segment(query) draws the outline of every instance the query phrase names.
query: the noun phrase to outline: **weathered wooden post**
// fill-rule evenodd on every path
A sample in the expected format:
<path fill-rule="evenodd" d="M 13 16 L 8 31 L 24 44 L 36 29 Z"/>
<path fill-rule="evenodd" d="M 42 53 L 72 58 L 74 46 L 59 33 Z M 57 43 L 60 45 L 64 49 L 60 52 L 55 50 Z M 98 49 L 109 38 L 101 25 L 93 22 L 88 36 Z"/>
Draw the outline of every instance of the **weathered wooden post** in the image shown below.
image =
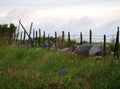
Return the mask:
<path fill-rule="evenodd" d="M 23 42 L 24 46 L 25 45 L 25 41 L 26 33 L 24 31 Z"/>
<path fill-rule="evenodd" d="M 50 38 L 48 33 L 48 47 L 50 51 Z"/>
<path fill-rule="evenodd" d="M 29 35 L 30 37 L 31 35 L 33 23 L 32 21 L 30 28 Z"/>
<path fill-rule="evenodd" d="M 13 40 L 15 43 L 16 34 L 14 31 L 13 36 Z"/>
<path fill-rule="evenodd" d="M 105 58 L 106 54 L 106 35 L 104 35 L 104 42 L 103 51 L 103 55 Z"/>
<path fill-rule="evenodd" d="M 92 30 L 90 30 L 90 38 L 89 36 L 90 42 L 88 43 L 92 44 Z"/>
<path fill-rule="evenodd" d="M 32 43 L 32 38 L 30 36 L 24 27 L 21 22 L 21 20 L 19 20 L 19 23 L 22 27 L 24 31 L 29 38 L 31 43 Z M 34 44 L 32 44 L 32 45 L 33 45 Z"/>
<path fill-rule="evenodd" d="M 44 46 L 43 44 L 45 50 L 46 47 L 45 46 L 45 30 L 43 33 L 43 40 Z"/>
<path fill-rule="evenodd" d="M 22 44 L 22 32 L 21 30 L 20 42 L 21 46 Z"/>
<path fill-rule="evenodd" d="M 19 31 L 18 29 L 18 33 L 16 35 L 16 43 L 18 43 Z"/>
<path fill-rule="evenodd" d="M 119 59 L 119 28 L 118 26 L 118 30 L 117 39 L 118 37 L 117 46 L 117 59 Z"/>
<path fill-rule="evenodd" d="M 28 45 L 32 45 L 33 47 L 34 43 L 32 38 L 31 40 L 31 35 L 33 23 L 32 21 L 31 24 L 29 34 L 29 40 Z"/>
<path fill-rule="evenodd" d="M 33 43 L 32 43 L 34 47 L 35 39 L 35 30 L 33 28 Z"/>
<path fill-rule="evenodd" d="M 82 45 L 82 40 L 83 36 L 82 38 L 82 32 L 80 32 L 80 45 Z"/>
<path fill-rule="evenodd" d="M 68 32 L 68 45 L 69 49 L 71 45 L 70 36 L 70 32 Z"/>
<path fill-rule="evenodd" d="M 16 33 L 15 42 L 18 43 L 19 43 L 18 40 L 19 35 L 20 31 L 20 22 L 18 26 L 18 31 Z"/>
<path fill-rule="evenodd" d="M 9 46 L 11 43 L 11 39 L 10 35 L 11 35 L 10 31 L 8 29 L 8 42 Z"/>
<path fill-rule="evenodd" d="M 57 52 L 57 32 L 55 32 L 55 49 Z"/>
<path fill-rule="evenodd" d="M 36 30 L 36 42 L 35 43 L 37 47 L 38 44 L 38 39 L 37 34 L 38 34 Z"/>
<path fill-rule="evenodd" d="M 119 26 L 118 29 L 116 37 L 116 41 L 114 51 L 114 58 L 118 57 L 116 58 L 119 59 Z"/>
<path fill-rule="evenodd" d="M 41 38 L 41 29 L 39 29 L 39 35 L 38 44 L 40 48 Z"/>
<path fill-rule="evenodd" d="M 62 50 L 64 47 L 64 31 L 62 31 Z"/>

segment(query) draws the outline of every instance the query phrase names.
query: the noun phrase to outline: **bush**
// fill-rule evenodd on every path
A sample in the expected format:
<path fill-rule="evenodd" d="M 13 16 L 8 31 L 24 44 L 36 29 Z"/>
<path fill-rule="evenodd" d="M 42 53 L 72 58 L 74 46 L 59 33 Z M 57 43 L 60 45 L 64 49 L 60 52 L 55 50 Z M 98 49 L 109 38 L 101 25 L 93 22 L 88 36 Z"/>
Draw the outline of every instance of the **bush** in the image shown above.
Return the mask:
<path fill-rule="evenodd" d="M 2 39 L 0 39 L 0 46 L 4 45 L 5 43 L 6 42 Z"/>
<path fill-rule="evenodd" d="M 109 45 L 111 51 L 114 52 L 115 43 L 112 42 L 107 44 Z"/>

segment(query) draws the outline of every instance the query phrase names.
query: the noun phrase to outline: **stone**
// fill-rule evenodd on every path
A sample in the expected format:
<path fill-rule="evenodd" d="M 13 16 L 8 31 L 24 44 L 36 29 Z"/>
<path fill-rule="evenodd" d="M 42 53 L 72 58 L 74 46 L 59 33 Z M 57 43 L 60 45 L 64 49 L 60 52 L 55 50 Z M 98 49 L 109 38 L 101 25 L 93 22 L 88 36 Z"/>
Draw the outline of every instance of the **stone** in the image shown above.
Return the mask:
<path fill-rule="evenodd" d="M 89 44 L 89 42 L 87 41 L 82 41 L 82 44 Z"/>
<path fill-rule="evenodd" d="M 104 48 L 103 44 L 99 44 L 97 46 L 101 49 L 102 55 L 103 53 L 103 48 Z M 106 54 L 109 54 L 110 53 L 110 49 L 108 45 L 106 45 Z"/>
<path fill-rule="evenodd" d="M 45 40 L 45 47 L 49 47 L 49 40 Z M 54 45 L 54 44 L 50 39 L 50 47 L 53 47 Z M 44 42 L 40 45 L 43 47 L 44 46 Z"/>
<path fill-rule="evenodd" d="M 83 44 L 81 45 L 75 49 L 75 53 L 78 55 L 87 56 L 89 56 L 89 51 L 92 46 L 91 44 Z"/>
<path fill-rule="evenodd" d="M 61 49 L 62 52 L 66 52 L 70 51 L 70 48 L 65 48 Z"/>
<path fill-rule="evenodd" d="M 102 50 L 98 47 L 100 46 L 93 46 L 89 51 L 89 56 L 93 56 L 91 57 L 98 56 L 102 56 Z"/>
<path fill-rule="evenodd" d="M 66 69 L 62 69 L 58 71 L 58 75 L 61 76 L 66 75 L 64 74 L 68 74 L 67 73 Z"/>

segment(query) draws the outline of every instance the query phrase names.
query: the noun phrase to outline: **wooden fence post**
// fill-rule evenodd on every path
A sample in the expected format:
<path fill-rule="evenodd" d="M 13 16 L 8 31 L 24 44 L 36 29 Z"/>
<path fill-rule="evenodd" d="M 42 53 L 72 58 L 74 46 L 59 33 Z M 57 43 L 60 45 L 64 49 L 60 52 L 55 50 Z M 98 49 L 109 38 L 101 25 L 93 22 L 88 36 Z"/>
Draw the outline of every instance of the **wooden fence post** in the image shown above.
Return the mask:
<path fill-rule="evenodd" d="M 20 33 L 18 29 L 18 33 L 16 34 L 16 43 L 18 43 L 18 38 L 20 34 L 19 33 Z"/>
<path fill-rule="evenodd" d="M 90 38 L 90 44 L 92 44 L 92 30 L 90 30 L 90 35 L 89 40 Z"/>
<path fill-rule="evenodd" d="M 64 47 L 64 31 L 62 31 L 62 50 Z"/>
<path fill-rule="evenodd" d="M 40 48 L 41 38 L 41 29 L 39 29 L 39 37 L 38 44 Z"/>
<path fill-rule="evenodd" d="M 50 38 L 48 33 L 48 47 L 50 51 Z"/>
<path fill-rule="evenodd" d="M 33 26 L 33 22 L 32 22 L 30 27 L 29 36 L 31 36 L 32 26 Z"/>
<path fill-rule="evenodd" d="M 20 40 L 21 46 L 22 44 L 22 30 L 21 33 Z"/>
<path fill-rule="evenodd" d="M 114 51 L 114 58 L 118 57 L 116 58 L 119 59 L 119 26 L 118 29 L 116 37 L 116 41 Z"/>
<path fill-rule="evenodd" d="M 38 34 L 36 30 L 36 42 L 35 43 L 37 47 L 38 44 L 38 39 L 37 34 Z"/>
<path fill-rule="evenodd" d="M 33 28 L 33 43 L 32 43 L 34 47 L 35 40 L 34 42 L 35 36 L 35 30 Z"/>
<path fill-rule="evenodd" d="M 9 46 L 11 43 L 11 39 L 10 35 L 11 35 L 10 31 L 8 31 L 8 42 Z"/>
<path fill-rule="evenodd" d="M 31 39 L 31 35 L 33 23 L 32 21 L 31 24 L 29 34 L 28 45 L 29 45 L 33 46 L 34 44 L 33 39 Z"/>
<path fill-rule="evenodd" d="M 80 45 L 82 45 L 82 40 L 83 36 L 82 38 L 82 32 L 80 32 Z"/>
<path fill-rule="evenodd" d="M 57 32 L 55 32 L 55 48 L 57 52 Z"/>
<path fill-rule="evenodd" d="M 106 54 L 106 35 L 104 35 L 104 42 L 103 51 L 103 55 L 105 58 Z"/>
<path fill-rule="evenodd" d="M 23 42 L 23 44 L 25 44 L 25 40 L 26 34 L 24 31 Z"/>
<path fill-rule="evenodd" d="M 22 27 L 26 34 L 29 38 L 30 40 L 31 38 L 30 36 L 24 27 L 21 22 L 21 20 L 19 20 L 19 23 Z"/>
<path fill-rule="evenodd" d="M 14 31 L 13 36 L 13 41 L 15 42 L 16 33 Z"/>
<path fill-rule="evenodd" d="M 45 45 L 45 30 L 43 33 L 43 37 L 44 49 L 46 48 Z"/>
<path fill-rule="evenodd" d="M 117 47 L 117 59 L 119 59 L 119 28 L 118 26 L 118 31 L 117 38 L 118 36 Z"/>
<path fill-rule="evenodd" d="M 68 45 L 69 49 L 71 45 L 70 36 L 70 32 L 68 32 Z"/>

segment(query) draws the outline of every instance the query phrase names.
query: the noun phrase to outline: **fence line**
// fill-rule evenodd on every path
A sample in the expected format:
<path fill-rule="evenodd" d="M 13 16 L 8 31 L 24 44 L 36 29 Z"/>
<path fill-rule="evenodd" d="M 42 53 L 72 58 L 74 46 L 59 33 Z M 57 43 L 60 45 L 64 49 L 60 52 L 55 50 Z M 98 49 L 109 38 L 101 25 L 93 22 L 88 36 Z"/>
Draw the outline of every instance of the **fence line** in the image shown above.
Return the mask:
<path fill-rule="evenodd" d="M 105 35 L 92 35 L 91 34 L 92 38 L 90 38 L 90 35 L 82 35 L 82 33 L 79 34 L 81 35 L 74 35 L 70 34 L 71 41 L 72 40 L 77 40 L 75 41 L 80 42 L 81 38 L 83 42 L 84 40 L 89 41 L 92 39 L 91 43 L 92 42 L 96 42 L 103 41 L 103 36 Z M 36 29 L 36 32 L 34 28 L 32 34 L 31 38 L 33 39 L 33 43 L 36 42 L 35 37 L 36 39 L 39 38 L 40 40 L 37 40 L 37 41 L 38 46 L 41 42 L 41 37 L 42 35 L 41 34 L 41 30 L 39 30 L 37 31 Z M 16 34 L 20 35 L 18 37 L 16 40 L 23 40 L 23 42 L 26 42 L 24 41 L 29 39 L 30 38 L 26 36 L 27 34 L 23 31 L 22 31 L 15 34 L 18 35 Z M 116 41 L 115 40 L 116 35 L 106 35 L 106 40 L 107 42 L 111 42 L 112 40 Z M 57 36 L 61 38 L 63 37 L 65 39 L 63 40 L 68 39 L 69 35 L 64 33 L 64 37 L 62 36 Z M 52 36 L 49 34 L 50 37 L 56 37 L 52 35 Z M 19 33 L 21 34 L 17 34 Z"/>
<path fill-rule="evenodd" d="M 58 47 L 58 41 L 61 40 L 61 43 L 60 43 L 62 50 L 65 46 L 66 42 L 67 42 L 68 47 L 71 47 L 72 44 L 71 43 L 72 40 L 74 40 L 78 42 L 80 44 L 82 44 L 83 41 L 87 39 L 88 43 L 91 44 L 94 42 L 99 40 L 103 42 L 104 46 L 104 57 L 106 54 L 106 42 L 114 41 L 115 42 L 114 58 L 115 57 L 117 57 L 118 60 L 119 56 L 119 39 L 120 35 L 119 32 L 119 28 L 118 26 L 117 30 L 118 28 L 117 35 L 113 34 L 114 35 L 94 35 L 92 34 L 92 30 L 89 31 L 89 35 L 83 35 L 83 34 L 81 31 L 79 35 L 71 35 L 70 32 L 66 33 L 63 31 L 61 32 L 61 36 L 57 36 L 57 32 L 54 33 L 54 36 L 50 34 L 49 33 L 47 37 L 46 38 L 46 33 L 44 30 L 42 35 L 41 33 L 41 29 L 37 30 L 33 29 L 32 31 L 32 27 L 33 23 L 31 23 L 30 30 L 30 32 L 28 33 L 20 21 L 19 20 L 19 24 L 20 24 L 17 29 L 18 29 L 18 32 L 15 34 L 20 35 L 20 39 L 17 38 L 19 37 L 15 37 L 18 39 L 15 39 L 15 41 L 20 41 L 20 45 L 22 45 L 26 43 L 27 41 L 28 40 L 29 40 L 28 44 L 32 46 L 38 46 L 42 45 L 42 41 L 43 42 L 43 46 L 44 50 L 46 48 L 46 44 L 45 41 L 48 40 L 48 46 L 50 50 L 50 37 L 54 38 L 55 47 L 56 51 Z M 23 29 L 24 30 L 20 32 L 20 25 Z M 32 36 L 31 38 L 31 34 L 32 32 Z M 115 38 L 116 36 L 116 39 Z M 109 40 L 111 41 L 108 41 Z M 116 43 L 115 41 L 116 40 Z"/>

